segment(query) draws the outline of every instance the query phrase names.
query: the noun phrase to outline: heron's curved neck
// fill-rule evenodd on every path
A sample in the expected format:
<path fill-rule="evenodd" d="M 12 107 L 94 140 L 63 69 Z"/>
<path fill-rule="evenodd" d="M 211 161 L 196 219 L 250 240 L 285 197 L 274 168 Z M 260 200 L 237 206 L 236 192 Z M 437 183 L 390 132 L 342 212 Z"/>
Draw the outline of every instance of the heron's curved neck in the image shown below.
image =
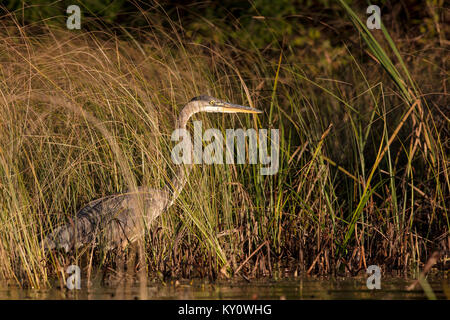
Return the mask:
<path fill-rule="evenodd" d="M 192 168 L 192 164 L 184 164 L 178 165 L 171 182 L 170 188 L 171 198 L 167 207 L 171 206 L 177 198 L 183 189 L 188 179 L 190 172 Z M 201 105 L 196 101 L 191 101 L 185 105 L 180 114 L 177 120 L 176 125 L 176 129 L 187 129 L 187 124 L 192 115 L 202 111 Z M 191 159 L 193 159 L 193 149 L 190 143 L 191 147 Z"/>

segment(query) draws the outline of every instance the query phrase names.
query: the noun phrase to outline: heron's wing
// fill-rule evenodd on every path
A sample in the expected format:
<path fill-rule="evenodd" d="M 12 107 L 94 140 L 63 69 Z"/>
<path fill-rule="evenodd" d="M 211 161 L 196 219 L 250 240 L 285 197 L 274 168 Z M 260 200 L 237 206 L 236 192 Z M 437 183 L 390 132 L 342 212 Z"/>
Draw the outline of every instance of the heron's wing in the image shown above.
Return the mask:
<path fill-rule="evenodd" d="M 67 251 L 74 247 L 79 247 L 86 244 L 98 241 L 104 243 L 108 249 L 120 246 L 136 239 L 143 230 L 143 226 L 148 226 L 153 220 L 163 212 L 166 207 L 169 196 L 167 192 L 159 190 L 139 188 L 139 197 L 134 194 L 125 194 L 113 195 L 98 199 L 90 202 L 79 210 L 74 219 L 69 219 L 69 222 L 62 226 L 55 229 L 46 239 L 46 246 L 48 249 L 59 248 L 63 248 Z"/>

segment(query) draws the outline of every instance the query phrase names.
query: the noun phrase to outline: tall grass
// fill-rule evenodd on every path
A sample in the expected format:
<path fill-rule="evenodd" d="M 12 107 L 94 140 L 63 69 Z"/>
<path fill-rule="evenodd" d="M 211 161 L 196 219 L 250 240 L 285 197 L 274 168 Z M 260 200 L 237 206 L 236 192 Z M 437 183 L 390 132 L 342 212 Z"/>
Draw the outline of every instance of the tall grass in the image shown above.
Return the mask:
<path fill-rule="evenodd" d="M 197 115 L 205 128 L 280 128 L 280 169 L 276 176 L 260 176 L 258 165 L 196 165 L 178 202 L 145 233 L 139 263 L 133 263 L 136 251 L 131 247 L 125 256 L 129 270 L 143 270 L 153 277 L 279 277 L 296 274 L 356 274 L 370 264 L 378 264 L 385 270 L 415 271 L 434 249 L 448 250 L 448 154 L 447 117 L 435 109 L 444 107 L 446 91 L 429 96 L 420 91 L 420 85 L 441 83 L 438 75 L 428 78 L 420 56 L 411 58 L 408 66 L 387 30 L 376 39 L 349 6 L 341 2 L 369 50 L 369 57 L 359 54 L 360 46 L 351 44 L 334 58 L 348 61 L 336 69 L 322 70 L 293 59 L 280 49 L 275 59 L 259 49 L 243 50 L 231 45 L 204 46 L 184 40 L 182 27 L 169 20 L 171 28 L 153 27 L 136 37 L 126 29 L 119 38 L 113 31 L 89 32 L 71 32 L 52 27 L 36 35 L 7 16 L 1 20 L 0 119 L 0 276 L 6 279 L 36 287 L 46 285 L 49 279 L 63 274 L 64 267 L 75 262 L 85 270 L 119 270 L 123 254 L 88 247 L 71 254 L 55 253 L 45 256 L 39 241 L 57 225 L 70 221 L 81 206 L 94 199 L 142 185 L 160 188 L 169 182 L 174 168 L 170 158 L 170 135 L 180 107 L 194 96 L 206 94 L 265 110 L 262 116 Z M 434 55 L 426 58 L 439 62 L 441 57 Z"/>

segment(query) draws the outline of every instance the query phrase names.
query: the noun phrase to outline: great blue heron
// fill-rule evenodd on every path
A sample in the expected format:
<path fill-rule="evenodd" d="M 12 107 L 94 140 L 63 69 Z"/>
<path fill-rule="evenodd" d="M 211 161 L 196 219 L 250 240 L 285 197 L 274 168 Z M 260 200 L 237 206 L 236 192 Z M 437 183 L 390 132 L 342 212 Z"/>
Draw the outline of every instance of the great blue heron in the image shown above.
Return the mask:
<path fill-rule="evenodd" d="M 157 217 L 170 207 L 178 196 L 185 185 L 191 165 L 179 165 L 170 184 L 161 190 L 143 187 L 139 187 L 136 192 L 108 196 L 92 201 L 77 212 L 76 218 L 62 226 L 56 228 L 44 239 L 43 244 L 45 251 L 61 248 L 67 252 L 87 244 L 101 244 L 108 250 L 115 248 L 123 248 L 128 244 L 136 240 L 143 231 L 143 225 L 148 225 Z M 229 103 L 210 96 L 200 96 L 194 98 L 184 106 L 177 121 L 176 127 L 180 129 L 186 129 L 187 123 L 191 116 L 199 112 L 238 113 L 261 113 L 261 111 L 253 108 Z"/>

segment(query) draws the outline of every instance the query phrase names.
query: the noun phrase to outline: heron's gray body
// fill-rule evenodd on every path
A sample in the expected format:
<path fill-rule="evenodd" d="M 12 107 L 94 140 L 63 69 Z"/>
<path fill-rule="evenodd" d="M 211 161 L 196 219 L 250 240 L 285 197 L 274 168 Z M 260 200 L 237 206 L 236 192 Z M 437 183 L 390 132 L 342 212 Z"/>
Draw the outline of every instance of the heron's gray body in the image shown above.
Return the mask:
<path fill-rule="evenodd" d="M 127 244 L 136 240 L 148 226 L 174 202 L 185 185 L 192 163 L 178 166 L 171 184 L 162 190 L 140 187 L 136 191 L 124 194 L 113 195 L 92 201 L 78 211 L 75 218 L 64 225 L 56 228 L 44 239 L 43 246 L 46 251 L 61 248 L 67 251 L 89 244 L 102 246 L 108 250 L 115 248 L 124 248 Z M 199 112 L 244 113 L 260 113 L 260 110 L 228 103 L 209 96 L 201 96 L 193 99 L 183 108 L 177 121 L 176 129 L 186 129 L 189 118 L 194 114 Z"/>
<path fill-rule="evenodd" d="M 135 193 L 113 195 L 95 200 L 89 203 L 78 211 L 75 218 L 65 225 L 57 228 L 52 232 L 51 236 L 46 238 L 44 247 L 48 250 L 62 248 L 67 252 L 75 248 L 78 248 L 86 244 L 91 244 L 105 248 L 108 250 L 115 248 L 123 248 L 129 243 L 133 242 L 141 234 L 145 227 L 151 224 L 153 220 L 157 217 L 166 209 L 170 195 L 168 191 L 140 187 Z"/>

